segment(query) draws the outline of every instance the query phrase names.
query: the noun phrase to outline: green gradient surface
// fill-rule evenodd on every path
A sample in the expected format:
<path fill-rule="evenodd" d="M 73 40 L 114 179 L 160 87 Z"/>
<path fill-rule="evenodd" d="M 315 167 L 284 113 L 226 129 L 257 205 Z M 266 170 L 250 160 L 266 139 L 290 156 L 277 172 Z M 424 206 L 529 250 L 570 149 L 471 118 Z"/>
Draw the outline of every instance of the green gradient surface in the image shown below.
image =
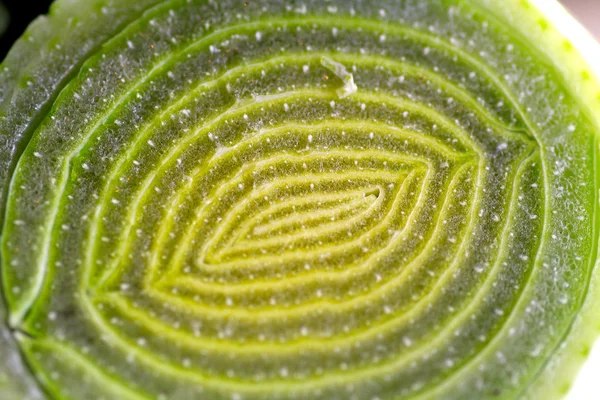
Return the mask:
<path fill-rule="evenodd" d="M 5 60 L 0 77 L 0 195 L 3 212 L 1 267 L 7 318 L 3 330 L 0 393 L 23 399 L 314 399 L 496 399 L 535 398 L 550 371 L 561 371 L 561 349 L 576 343 L 586 347 L 600 331 L 598 316 L 587 317 L 582 332 L 572 329 L 585 304 L 598 300 L 598 148 L 600 88 L 588 67 L 556 61 L 578 56 L 569 41 L 556 39 L 552 52 L 531 33 L 554 39 L 553 26 L 526 1 L 375 0 L 371 1 L 96 1 L 58 0 L 49 17 L 38 18 Z M 553 386 L 547 397 L 562 397 L 566 388 Z"/>

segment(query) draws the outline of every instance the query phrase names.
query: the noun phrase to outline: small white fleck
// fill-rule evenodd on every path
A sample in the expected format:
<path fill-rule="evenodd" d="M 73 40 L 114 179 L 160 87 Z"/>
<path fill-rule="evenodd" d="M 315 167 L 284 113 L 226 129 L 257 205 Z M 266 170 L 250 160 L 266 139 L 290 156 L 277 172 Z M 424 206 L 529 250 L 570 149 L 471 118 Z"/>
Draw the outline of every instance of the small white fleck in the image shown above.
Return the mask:
<path fill-rule="evenodd" d="M 543 345 L 539 344 L 533 349 L 533 351 L 529 354 L 533 357 L 538 357 L 541 353 L 543 349 Z"/>
<path fill-rule="evenodd" d="M 347 71 L 346 67 L 342 64 L 334 61 L 326 57 L 321 57 L 321 64 L 335 74 L 344 83 L 343 87 L 337 90 L 337 93 L 340 98 L 344 98 L 351 95 L 357 91 L 358 89 L 357 85 L 355 84 L 353 75 Z"/>

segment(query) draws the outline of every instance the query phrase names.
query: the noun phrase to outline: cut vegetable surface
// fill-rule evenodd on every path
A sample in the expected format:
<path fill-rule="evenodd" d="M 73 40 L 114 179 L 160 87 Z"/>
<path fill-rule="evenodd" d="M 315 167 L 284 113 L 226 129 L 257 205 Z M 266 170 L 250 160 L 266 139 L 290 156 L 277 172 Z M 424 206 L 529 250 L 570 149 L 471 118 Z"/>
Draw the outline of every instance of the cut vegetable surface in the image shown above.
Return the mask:
<path fill-rule="evenodd" d="M 598 269 L 600 89 L 594 69 L 555 25 L 567 12 L 552 17 L 527 0 L 297 0 L 57 0 L 48 16 L 37 19 L 13 48 L 0 68 L 0 174 L 2 306 L 0 328 L 0 398 L 16 399 L 200 399 L 213 400 L 562 399 L 600 330 L 600 273 Z"/>

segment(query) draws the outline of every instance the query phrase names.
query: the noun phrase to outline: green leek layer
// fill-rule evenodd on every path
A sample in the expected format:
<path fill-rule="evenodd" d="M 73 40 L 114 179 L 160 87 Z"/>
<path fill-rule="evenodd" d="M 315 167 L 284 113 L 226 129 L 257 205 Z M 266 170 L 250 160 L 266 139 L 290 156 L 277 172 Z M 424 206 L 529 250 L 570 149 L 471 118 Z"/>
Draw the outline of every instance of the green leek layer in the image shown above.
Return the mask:
<path fill-rule="evenodd" d="M 481 399 L 561 398 L 600 329 L 600 317 L 589 311 L 600 300 L 598 271 L 600 86 L 573 46 L 529 1 L 463 0 L 280 1 L 276 0 L 57 0 L 49 16 L 36 20 L 0 66 L 0 194 L 4 325 L 0 325 L 0 397 L 20 399 L 135 399 L 288 400 Z"/>

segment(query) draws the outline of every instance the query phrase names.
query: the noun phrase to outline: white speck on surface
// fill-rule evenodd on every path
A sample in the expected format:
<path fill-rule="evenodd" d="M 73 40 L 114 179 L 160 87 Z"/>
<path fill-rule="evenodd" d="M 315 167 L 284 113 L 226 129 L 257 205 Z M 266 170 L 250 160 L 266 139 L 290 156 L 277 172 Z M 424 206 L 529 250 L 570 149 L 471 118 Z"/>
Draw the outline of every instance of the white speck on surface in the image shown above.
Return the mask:
<path fill-rule="evenodd" d="M 353 75 L 347 71 L 346 67 L 342 64 L 334 61 L 326 57 L 321 57 L 321 65 L 333 72 L 337 77 L 343 81 L 344 85 L 343 87 L 337 90 L 337 93 L 340 98 L 344 98 L 349 96 L 356 92 L 358 89 L 357 85 L 355 84 Z"/>

